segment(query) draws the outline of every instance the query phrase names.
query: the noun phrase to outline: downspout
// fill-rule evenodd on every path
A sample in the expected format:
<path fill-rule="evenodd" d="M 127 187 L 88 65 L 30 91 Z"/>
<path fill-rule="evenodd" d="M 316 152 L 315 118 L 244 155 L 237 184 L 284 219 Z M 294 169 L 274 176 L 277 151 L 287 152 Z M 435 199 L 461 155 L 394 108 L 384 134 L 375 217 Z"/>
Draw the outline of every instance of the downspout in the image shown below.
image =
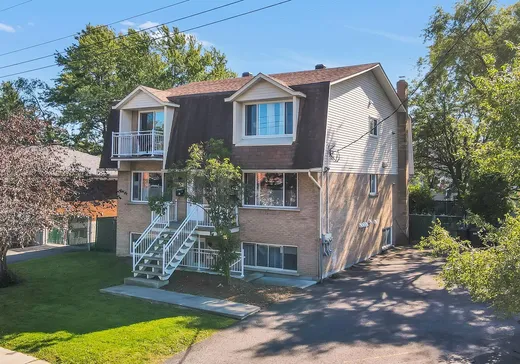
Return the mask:
<path fill-rule="evenodd" d="M 323 281 L 322 280 L 322 192 L 320 183 L 313 177 L 310 170 L 308 172 L 308 176 L 314 184 L 318 187 L 319 191 L 319 231 L 318 242 L 319 240 L 318 249 L 318 274 L 319 282 Z"/>

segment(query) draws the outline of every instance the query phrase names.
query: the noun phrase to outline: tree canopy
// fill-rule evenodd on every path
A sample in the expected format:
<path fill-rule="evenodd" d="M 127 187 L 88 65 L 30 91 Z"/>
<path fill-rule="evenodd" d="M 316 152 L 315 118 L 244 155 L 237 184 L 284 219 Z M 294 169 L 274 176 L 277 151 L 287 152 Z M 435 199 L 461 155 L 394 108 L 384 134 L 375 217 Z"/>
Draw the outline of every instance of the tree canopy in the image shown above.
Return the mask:
<path fill-rule="evenodd" d="M 167 89 L 190 82 L 227 78 L 235 76 L 227 67 L 227 60 L 224 54 L 213 47 L 206 48 L 192 35 L 182 33 L 176 28 L 162 27 L 153 32 L 128 29 L 128 35 L 118 34 L 109 27 L 88 25 L 76 38 L 76 42 L 56 57 L 56 61 L 62 68 L 53 87 L 49 90 L 48 99 L 61 113 L 60 124 L 69 127 L 72 131 L 72 141 L 78 149 L 94 154 L 100 153 L 110 109 L 114 103 L 124 97 L 140 84 L 159 89 Z"/>

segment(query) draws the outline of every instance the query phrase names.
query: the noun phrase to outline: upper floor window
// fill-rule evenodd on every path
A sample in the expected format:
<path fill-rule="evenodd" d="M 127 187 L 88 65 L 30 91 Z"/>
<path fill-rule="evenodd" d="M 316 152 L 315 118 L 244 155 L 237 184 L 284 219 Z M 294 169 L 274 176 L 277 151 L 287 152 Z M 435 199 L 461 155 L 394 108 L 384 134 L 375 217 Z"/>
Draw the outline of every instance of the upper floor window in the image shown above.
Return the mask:
<path fill-rule="evenodd" d="M 152 111 L 148 112 L 139 112 L 140 118 L 140 131 L 153 131 L 151 130 L 159 131 L 163 131 L 164 127 L 164 111 Z"/>
<path fill-rule="evenodd" d="M 253 206 L 278 207 L 297 207 L 297 173 L 244 173 L 244 182 L 245 186 L 244 201 L 244 205 Z"/>
<path fill-rule="evenodd" d="M 377 195 L 378 191 L 378 180 L 377 175 L 371 174 L 370 177 L 370 195 L 374 195 L 373 196 Z"/>
<path fill-rule="evenodd" d="M 275 103 L 266 103 L 246 105 L 245 116 L 245 136 L 254 136 L 293 135 L 293 102 L 277 102 Z"/>
<path fill-rule="evenodd" d="M 145 202 L 149 200 L 149 197 L 161 197 L 163 190 L 163 177 L 162 173 L 156 172 L 132 172 L 132 191 L 131 200 L 135 202 Z"/>
<path fill-rule="evenodd" d="M 380 128 L 379 122 L 378 119 L 374 118 L 370 118 L 369 128 L 370 128 L 369 132 L 371 136 L 379 136 Z"/>

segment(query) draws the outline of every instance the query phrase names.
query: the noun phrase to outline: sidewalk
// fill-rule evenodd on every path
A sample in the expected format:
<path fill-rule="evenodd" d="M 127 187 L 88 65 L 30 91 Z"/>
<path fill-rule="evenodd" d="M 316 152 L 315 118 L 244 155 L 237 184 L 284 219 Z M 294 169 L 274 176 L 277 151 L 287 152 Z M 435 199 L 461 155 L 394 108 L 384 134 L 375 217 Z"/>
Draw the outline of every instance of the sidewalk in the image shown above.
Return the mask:
<path fill-rule="evenodd" d="M 171 304 L 179 306 L 203 311 L 240 320 L 242 320 L 260 310 L 257 306 L 238 303 L 224 300 L 174 292 L 159 289 L 142 287 L 127 285 L 120 285 L 99 290 L 103 293 L 139 298 L 155 302 Z"/>
<path fill-rule="evenodd" d="M 48 362 L 41 360 L 35 358 L 21 353 L 8 350 L 0 347 L 0 363 L 5 364 L 49 364 Z"/>

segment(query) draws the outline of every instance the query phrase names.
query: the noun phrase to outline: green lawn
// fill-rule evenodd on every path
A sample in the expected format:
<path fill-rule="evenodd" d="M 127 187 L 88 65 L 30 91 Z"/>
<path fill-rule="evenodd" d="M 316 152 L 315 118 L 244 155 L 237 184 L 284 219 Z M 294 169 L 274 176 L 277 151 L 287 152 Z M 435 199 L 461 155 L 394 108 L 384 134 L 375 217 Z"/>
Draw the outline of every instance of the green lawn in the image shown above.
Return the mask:
<path fill-rule="evenodd" d="M 101 294 L 98 289 L 122 283 L 125 276 L 129 276 L 131 267 L 126 261 L 116 258 L 113 254 L 90 252 L 71 253 L 14 264 L 9 267 L 24 281 L 18 285 L 0 290 L 0 347 L 26 353 L 50 362 L 71 363 L 125 363 L 158 362 L 165 358 L 185 349 L 190 345 L 207 337 L 217 330 L 231 325 L 234 320 L 165 305 L 153 304 L 140 300 Z"/>

